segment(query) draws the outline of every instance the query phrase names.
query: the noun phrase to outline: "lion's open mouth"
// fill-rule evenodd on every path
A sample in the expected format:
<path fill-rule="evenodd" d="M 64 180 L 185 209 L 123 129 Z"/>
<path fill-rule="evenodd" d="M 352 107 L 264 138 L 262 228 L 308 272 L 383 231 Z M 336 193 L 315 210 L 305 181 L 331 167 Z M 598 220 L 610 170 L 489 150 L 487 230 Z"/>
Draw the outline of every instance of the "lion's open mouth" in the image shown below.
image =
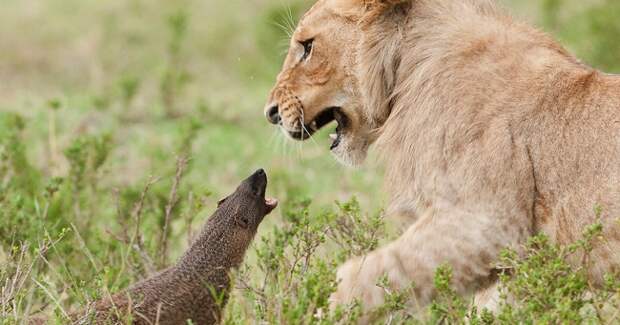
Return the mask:
<path fill-rule="evenodd" d="M 324 110 L 319 114 L 317 115 L 315 119 L 304 125 L 302 129 L 298 131 L 288 131 L 289 135 L 294 139 L 303 141 L 309 139 L 313 134 L 332 122 L 332 121 L 336 121 L 338 125 L 334 133 L 330 134 L 330 138 L 333 140 L 330 149 L 334 149 L 340 144 L 344 130 L 348 122 L 348 119 L 339 107 L 331 107 Z"/>

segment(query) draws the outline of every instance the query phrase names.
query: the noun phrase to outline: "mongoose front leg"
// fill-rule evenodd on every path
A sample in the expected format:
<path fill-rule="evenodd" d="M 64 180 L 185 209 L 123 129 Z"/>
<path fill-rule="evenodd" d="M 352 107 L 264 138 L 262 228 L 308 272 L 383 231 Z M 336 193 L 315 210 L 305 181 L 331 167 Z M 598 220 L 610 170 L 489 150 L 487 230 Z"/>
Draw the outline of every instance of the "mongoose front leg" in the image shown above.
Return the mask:
<path fill-rule="evenodd" d="M 413 283 L 415 295 L 413 303 L 419 307 L 427 304 L 434 298 L 434 273 L 439 266 L 447 263 L 453 270 L 453 288 L 463 295 L 472 292 L 489 280 L 495 261 L 504 247 L 516 246 L 530 236 L 530 221 L 527 214 L 502 217 L 456 210 L 440 211 L 435 210 L 423 216 L 414 224 L 397 240 L 363 257 L 354 258 L 340 267 L 337 276 L 340 282 L 336 292 L 330 298 L 333 306 L 358 299 L 366 310 L 384 303 L 384 290 L 376 285 L 379 277 L 386 276 L 392 289 L 404 289 Z"/>

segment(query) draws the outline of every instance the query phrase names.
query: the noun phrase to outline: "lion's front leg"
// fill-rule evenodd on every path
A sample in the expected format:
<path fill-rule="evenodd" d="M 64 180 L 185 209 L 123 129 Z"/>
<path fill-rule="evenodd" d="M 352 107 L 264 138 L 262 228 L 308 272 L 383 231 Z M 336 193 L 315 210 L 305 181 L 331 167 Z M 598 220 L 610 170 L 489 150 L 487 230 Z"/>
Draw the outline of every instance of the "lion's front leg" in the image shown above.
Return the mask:
<path fill-rule="evenodd" d="M 390 246 L 375 251 L 364 257 L 358 257 L 350 260 L 340 267 L 337 273 L 337 278 L 339 281 L 338 289 L 330 298 L 331 302 L 334 306 L 338 304 L 351 302 L 355 299 L 359 299 L 366 306 L 373 306 L 382 305 L 384 298 L 384 289 L 376 285 L 380 277 L 387 276 L 391 284 L 404 284 L 409 283 L 407 273 L 402 267 L 400 259 L 392 250 Z"/>
<path fill-rule="evenodd" d="M 530 224 L 528 216 L 492 217 L 460 211 L 440 212 L 436 211 L 423 217 L 413 225 L 396 241 L 365 256 L 353 259 L 341 266 L 337 274 L 340 282 L 336 292 L 330 298 L 333 306 L 358 299 L 366 310 L 382 304 L 384 300 L 384 290 L 376 285 L 380 277 L 386 276 L 392 289 L 404 289 L 413 284 L 415 295 L 413 304 L 419 306 L 427 305 L 434 296 L 434 273 L 439 266 L 447 263 L 453 270 L 453 288 L 463 295 L 478 289 L 484 282 L 489 280 L 494 263 L 502 248 L 519 244 L 530 235 Z"/>

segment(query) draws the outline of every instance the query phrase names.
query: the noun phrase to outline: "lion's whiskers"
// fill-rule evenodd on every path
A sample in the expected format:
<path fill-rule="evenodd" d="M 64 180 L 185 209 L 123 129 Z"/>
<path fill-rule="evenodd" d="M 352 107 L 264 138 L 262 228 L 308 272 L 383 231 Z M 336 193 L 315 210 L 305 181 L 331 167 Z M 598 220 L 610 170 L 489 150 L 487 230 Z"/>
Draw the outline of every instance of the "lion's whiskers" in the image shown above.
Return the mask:
<path fill-rule="evenodd" d="M 312 136 L 312 135 L 307 129 L 305 126 L 305 122 L 304 113 L 303 109 L 299 109 L 300 115 L 300 123 L 302 130 L 302 140 L 304 137 L 304 132 L 308 134 L 308 138 L 318 147 L 320 147 L 318 143 L 316 141 Z M 312 130 L 315 131 L 317 130 Z"/>
<path fill-rule="evenodd" d="M 290 4 L 287 3 L 287 14 L 285 23 L 286 22 L 287 23 L 290 33 L 291 36 L 296 27 L 297 23 L 296 23 L 294 18 L 293 17 L 291 8 Z"/>
<path fill-rule="evenodd" d="M 292 36 L 292 32 L 289 27 L 286 26 L 276 21 L 272 21 L 271 24 L 277 27 L 288 36 L 289 40 Z"/>

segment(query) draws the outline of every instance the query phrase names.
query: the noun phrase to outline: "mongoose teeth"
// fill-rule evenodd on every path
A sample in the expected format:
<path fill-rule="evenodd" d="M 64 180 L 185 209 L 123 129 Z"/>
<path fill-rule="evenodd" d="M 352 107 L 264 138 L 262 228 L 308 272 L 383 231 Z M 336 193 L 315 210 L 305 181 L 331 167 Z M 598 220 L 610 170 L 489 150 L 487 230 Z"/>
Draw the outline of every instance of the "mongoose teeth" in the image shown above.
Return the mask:
<path fill-rule="evenodd" d="M 265 201 L 266 205 L 272 207 L 273 207 L 277 206 L 278 202 L 278 200 L 274 198 L 266 198 Z"/>

